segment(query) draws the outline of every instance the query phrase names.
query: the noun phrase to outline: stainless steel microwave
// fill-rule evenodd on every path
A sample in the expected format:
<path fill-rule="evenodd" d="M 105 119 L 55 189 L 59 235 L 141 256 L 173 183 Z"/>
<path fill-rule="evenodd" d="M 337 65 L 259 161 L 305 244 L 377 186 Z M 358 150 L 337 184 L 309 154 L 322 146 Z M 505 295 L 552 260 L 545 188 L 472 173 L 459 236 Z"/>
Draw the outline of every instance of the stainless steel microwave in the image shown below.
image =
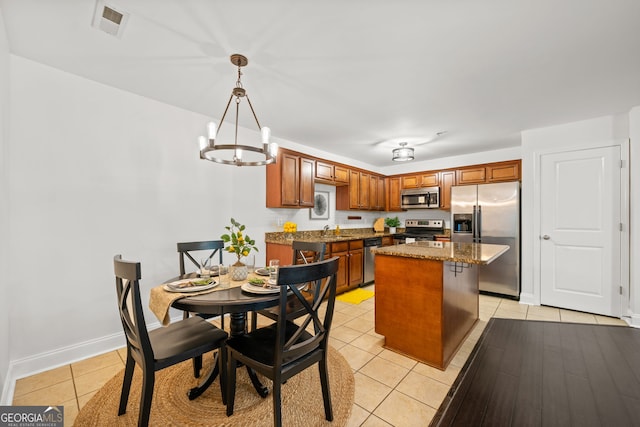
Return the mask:
<path fill-rule="evenodd" d="M 402 209 L 436 208 L 440 207 L 440 187 L 423 187 L 425 188 L 409 189 L 402 190 L 401 197 L 401 205 Z"/>

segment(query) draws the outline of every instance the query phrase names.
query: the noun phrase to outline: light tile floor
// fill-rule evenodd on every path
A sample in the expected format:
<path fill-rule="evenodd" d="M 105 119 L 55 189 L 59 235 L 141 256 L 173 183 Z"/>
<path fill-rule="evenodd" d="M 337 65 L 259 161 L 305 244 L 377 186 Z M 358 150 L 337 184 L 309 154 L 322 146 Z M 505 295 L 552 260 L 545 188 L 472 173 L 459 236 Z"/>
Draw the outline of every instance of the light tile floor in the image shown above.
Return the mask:
<path fill-rule="evenodd" d="M 473 348 L 488 320 L 492 317 L 602 324 L 627 325 L 623 320 L 550 307 L 521 305 L 516 301 L 480 295 L 480 319 L 446 370 L 442 371 L 383 348 L 384 337 L 375 333 L 374 298 L 355 305 L 337 301 L 331 336 L 331 345 L 340 351 L 349 362 L 354 372 L 356 386 L 354 404 L 348 426 L 423 426 L 429 423 Z M 121 349 L 18 380 L 14 392 L 14 405 L 65 405 L 65 425 L 72 425 L 79 410 L 105 383 L 124 367 L 126 352 Z"/>

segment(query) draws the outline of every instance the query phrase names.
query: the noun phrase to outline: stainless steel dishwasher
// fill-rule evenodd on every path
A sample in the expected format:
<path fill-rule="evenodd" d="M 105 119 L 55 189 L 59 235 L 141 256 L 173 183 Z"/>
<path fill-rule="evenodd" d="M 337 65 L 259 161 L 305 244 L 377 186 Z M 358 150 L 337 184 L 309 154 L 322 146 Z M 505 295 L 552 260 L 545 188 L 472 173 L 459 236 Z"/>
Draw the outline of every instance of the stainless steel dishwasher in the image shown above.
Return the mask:
<path fill-rule="evenodd" d="M 368 284 L 374 281 L 375 276 L 374 271 L 374 259 L 375 255 L 371 251 L 371 249 L 381 246 L 382 242 L 382 238 L 378 237 L 374 238 L 370 238 L 364 239 L 364 279 L 363 284 Z"/>

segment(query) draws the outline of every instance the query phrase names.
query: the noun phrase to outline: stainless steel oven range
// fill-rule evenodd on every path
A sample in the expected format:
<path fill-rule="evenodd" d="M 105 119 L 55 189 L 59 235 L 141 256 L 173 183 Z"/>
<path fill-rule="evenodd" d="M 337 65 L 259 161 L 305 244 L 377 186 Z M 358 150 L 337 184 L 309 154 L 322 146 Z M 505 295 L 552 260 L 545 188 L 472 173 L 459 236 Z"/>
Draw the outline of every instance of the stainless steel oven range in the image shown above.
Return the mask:
<path fill-rule="evenodd" d="M 406 243 L 407 238 L 411 241 L 434 241 L 436 235 L 442 235 L 444 232 L 444 220 L 436 219 L 409 219 L 405 221 L 405 233 L 394 234 L 394 243 L 399 244 Z"/>

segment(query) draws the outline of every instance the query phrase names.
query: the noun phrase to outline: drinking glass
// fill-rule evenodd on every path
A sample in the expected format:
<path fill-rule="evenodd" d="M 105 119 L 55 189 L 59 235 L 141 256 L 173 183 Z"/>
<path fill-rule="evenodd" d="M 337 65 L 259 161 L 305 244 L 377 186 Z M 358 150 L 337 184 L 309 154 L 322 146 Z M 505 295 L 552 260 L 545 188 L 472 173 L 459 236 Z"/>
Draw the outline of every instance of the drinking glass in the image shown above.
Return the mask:
<path fill-rule="evenodd" d="M 278 259 L 273 259 L 269 261 L 269 271 L 270 275 L 269 278 L 269 282 L 272 284 L 276 284 L 277 282 L 278 275 L 279 261 Z"/>
<path fill-rule="evenodd" d="M 230 272 L 230 268 L 224 265 L 225 264 L 220 264 L 218 267 L 218 272 L 219 276 L 218 277 L 220 285 L 219 284 L 220 288 L 228 288 L 230 285 L 231 277 Z"/>
<path fill-rule="evenodd" d="M 205 279 L 207 279 L 211 277 L 211 257 L 207 257 L 200 260 L 200 276 Z"/>
<path fill-rule="evenodd" d="M 254 273 L 255 263 L 255 255 L 250 255 L 246 257 L 245 258 L 245 264 L 247 268 L 249 274 Z"/>

